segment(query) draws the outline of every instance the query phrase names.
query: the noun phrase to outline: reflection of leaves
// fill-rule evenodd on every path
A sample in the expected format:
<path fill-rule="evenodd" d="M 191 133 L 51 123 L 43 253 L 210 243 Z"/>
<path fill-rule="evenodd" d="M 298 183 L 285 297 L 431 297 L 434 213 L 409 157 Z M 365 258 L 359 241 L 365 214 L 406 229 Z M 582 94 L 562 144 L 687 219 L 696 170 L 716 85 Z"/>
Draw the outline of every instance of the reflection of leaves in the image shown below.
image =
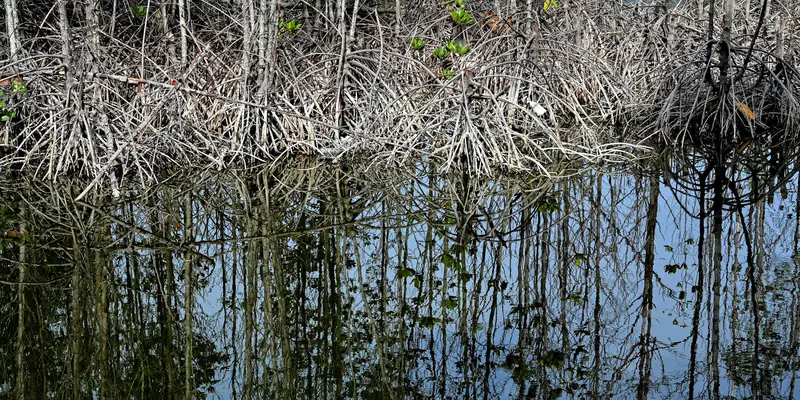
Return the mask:
<path fill-rule="evenodd" d="M 512 315 L 516 313 L 523 314 L 527 314 L 528 310 L 529 307 L 518 305 L 514 305 L 509 312 L 509 315 Z"/>
<path fill-rule="evenodd" d="M 583 253 L 579 253 L 575 255 L 575 266 L 579 266 L 583 263 L 588 263 L 588 255 Z"/>
<path fill-rule="evenodd" d="M 540 199 L 536 209 L 540 212 L 555 212 L 560 211 L 560 205 L 557 199 L 558 193 L 557 191 L 551 195 L 545 196 Z"/>
<path fill-rule="evenodd" d="M 432 329 L 435 325 L 436 324 L 441 322 L 441 319 L 439 318 L 428 316 L 424 316 L 419 318 L 419 323 L 423 326 L 427 328 Z"/>
<path fill-rule="evenodd" d="M 451 310 L 456 308 L 458 304 L 458 298 L 457 296 L 449 295 L 447 301 L 446 299 L 445 304 L 444 304 L 446 308 Z"/>
<path fill-rule="evenodd" d="M 666 273 L 672 274 L 676 273 L 679 269 L 688 269 L 687 265 L 685 263 L 683 264 L 671 264 L 665 265 L 664 269 Z"/>
<path fill-rule="evenodd" d="M 519 383 L 527 381 L 533 377 L 533 372 L 528 365 L 524 358 L 514 352 L 507 354 L 502 366 L 507 369 L 512 371 L 511 375 L 514 382 Z"/>
<path fill-rule="evenodd" d="M 398 277 L 403 279 L 406 278 L 414 276 L 417 272 L 412 269 L 407 267 L 405 268 L 398 268 Z"/>
<path fill-rule="evenodd" d="M 417 275 L 413 281 L 412 282 L 416 289 L 420 289 L 422 285 L 422 280 L 420 275 Z"/>
<path fill-rule="evenodd" d="M 453 255 L 454 251 L 449 251 L 445 252 L 442 256 L 442 262 L 445 269 L 451 269 L 457 271 L 462 271 L 462 264 L 458 258 Z"/>
<path fill-rule="evenodd" d="M 569 295 L 563 300 L 570 301 L 577 303 L 582 303 L 584 299 L 583 298 L 580 294 L 576 293 L 574 293 Z"/>
<path fill-rule="evenodd" d="M 547 368 L 558 369 L 564 368 L 563 367 L 566 359 L 566 355 L 562 351 L 556 350 L 550 350 L 539 360 L 541 365 Z"/>

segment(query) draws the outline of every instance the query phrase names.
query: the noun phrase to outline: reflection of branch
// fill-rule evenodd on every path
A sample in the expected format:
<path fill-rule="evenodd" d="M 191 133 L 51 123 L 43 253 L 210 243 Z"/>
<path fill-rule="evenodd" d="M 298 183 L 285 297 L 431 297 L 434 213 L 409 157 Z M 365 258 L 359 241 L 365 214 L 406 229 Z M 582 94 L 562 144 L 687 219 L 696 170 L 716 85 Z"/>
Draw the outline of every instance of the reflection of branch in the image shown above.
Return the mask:
<path fill-rule="evenodd" d="M 91 204 L 83 201 L 76 201 L 75 203 L 97 212 L 111 221 L 115 223 L 128 228 L 147 237 L 149 237 L 167 244 L 171 246 L 168 250 L 175 250 L 193 254 L 213 264 L 215 261 L 197 250 L 193 249 L 198 242 L 187 242 L 182 244 L 162 236 L 156 234 L 144 228 L 129 223 L 118 218 Z M 153 249 L 155 248 L 140 246 L 132 246 L 135 248 L 140 250 L 147 249 Z M 126 246 L 125 249 L 131 248 L 130 246 Z M 116 247 L 110 246 L 105 249 Z"/>

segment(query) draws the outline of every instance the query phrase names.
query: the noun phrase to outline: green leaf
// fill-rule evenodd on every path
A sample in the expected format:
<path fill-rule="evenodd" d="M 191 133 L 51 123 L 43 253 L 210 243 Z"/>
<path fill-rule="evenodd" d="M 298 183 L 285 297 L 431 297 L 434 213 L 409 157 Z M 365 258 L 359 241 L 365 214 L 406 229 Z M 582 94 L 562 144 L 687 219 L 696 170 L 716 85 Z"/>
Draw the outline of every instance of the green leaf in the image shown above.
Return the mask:
<path fill-rule="evenodd" d="M 444 59 L 450 55 L 450 51 L 446 48 L 444 47 L 441 47 L 437 48 L 431 53 L 433 57 L 440 59 Z"/>
<path fill-rule="evenodd" d="M 544 11 L 548 11 L 552 8 L 553 9 L 560 7 L 559 6 L 556 0 L 545 0 L 544 5 L 543 4 Z"/>
<path fill-rule="evenodd" d="M 424 49 L 426 45 L 422 38 L 416 37 L 411 40 L 411 45 L 412 49 L 416 51 L 420 51 Z"/>
<path fill-rule="evenodd" d="M 294 35 L 299 31 L 303 24 L 298 22 L 294 19 L 287 22 L 281 19 L 279 22 L 279 26 L 282 36 L 283 34 Z"/>
<path fill-rule="evenodd" d="M 457 55 L 462 56 L 469 52 L 470 46 L 454 41 L 450 40 L 445 43 L 443 47 L 444 47 L 450 52 Z"/>
<path fill-rule="evenodd" d="M 132 13 L 134 17 L 141 18 L 145 17 L 147 14 L 148 10 L 146 6 L 138 5 L 131 5 L 130 7 L 131 13 Z"/>
<path fill-rule="evenodd" d="M 460 7 L 450 11 L 451 17 L 456 24 L 463 25 L 472 24 L 474 21 L 474 19 L 469 11 L 468 11 Z"/>
<path fill-rule="evenodd" d="M 588 263 L 588 255 L 583 253 L 579 253 L 575 255 L 575 264 L 576 266 L 580 266 L 583 263 Z"/>
<path fill-rule="evenodd" d="M 449 69 L 442 69 L 440 72 L 440 77 L 444 79 L 453 79 L 455 76 L 455 72 Z"/>

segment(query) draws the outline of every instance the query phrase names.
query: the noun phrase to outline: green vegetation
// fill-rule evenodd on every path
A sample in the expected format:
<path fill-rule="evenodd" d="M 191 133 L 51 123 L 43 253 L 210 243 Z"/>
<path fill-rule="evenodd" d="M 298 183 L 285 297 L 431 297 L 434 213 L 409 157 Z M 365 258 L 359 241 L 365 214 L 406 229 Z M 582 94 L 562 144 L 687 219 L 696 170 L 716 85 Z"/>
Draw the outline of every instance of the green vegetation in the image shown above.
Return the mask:
<path fill-rule="evenodd" d="M 299 32 L 303 24 L 298 22 L 294 19 L 292 19 L 287 22 L 282 19 L 279 22 L 279 26 L 281 35 L 287 35 L 291 36 Z"/>
<path fill-rule="evenodd" d="M 130 6 L 130 10 L 133 16 L 137 18 L 143 18 L 147 16 L 148 12 L 148 8 L 144 5 L 136 4 L 134 4 Z"/>
<path fill-rule="evenodd" d="M 449 69 L 442 69 L 439 74 L 440 74 L 441 77 L 445 79 L 451 79 L 455 78 L 456 74 L 453 70 Z"/>
<path fill-rule="evenodd" d="M 420 51 L 424 49 L 426 45 L 423 39 L 418 37 L 411 39 L 411 45 L 412 49 L 416 51 Z"/>
<path fill-rule="evenodd" d="M 457 8 L 450 11 L 450 15 L 453 21 L 457 24 L 462 25 L 466 25 L 474 23 L 474 18 L 470 12 L 463 8 Z"/>
<path fill-rule="evenodd" d="M 448 51 L 454 54 L 461 56 L 466 55 L 469 51 L 471 47 L 455 41 L 449 40 L 451 41 L 446 42 L 444 47 L 446 47 Z"/>
<path fill-rule="evenodd" d="M 443 47 L 438 47 L 432 52 L 432 56 L 441 60 L 445 59 L 446 58 L 450 55 L 450 52 L 447 48 Z"/>
<path fill-rule="evenodd" d="M 5 123 L 9 122 L 16 117 L 17 113 L 13 108 L 8 108 L 8 102 L 5 91 L 0 91 L 0 122 Z M 23 81 L 19 79 L 13 79 L 10 84 L 12 91 L 9 95 L 12 96 L 18 96 L 27 92 L 27 88 Z"/>

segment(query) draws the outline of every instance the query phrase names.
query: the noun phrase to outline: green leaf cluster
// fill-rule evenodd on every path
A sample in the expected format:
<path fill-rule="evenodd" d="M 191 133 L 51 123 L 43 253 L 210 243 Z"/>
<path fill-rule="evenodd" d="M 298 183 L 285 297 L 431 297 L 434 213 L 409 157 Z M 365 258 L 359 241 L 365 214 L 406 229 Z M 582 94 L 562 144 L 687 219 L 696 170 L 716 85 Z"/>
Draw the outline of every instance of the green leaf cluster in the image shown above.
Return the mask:
<path fill-rule="evenodd" d="M 298 22 L 294 19 L 289 20 L 288 22 L 281 19 L 279 22 L 279 26 L 281 35 L 288 35 L 290 36 L 296 34 L 301 28 L 303 24 Z"/>
<path fill-rule="evenodd" d="M 412 49 L 416 51 L 420 51 L 424 49 L 426 45 L 423 39 L 418 37 L 416 37 L 411 40 L 411 45 Z"/>
<path fill-rule="evenodd" d="M 545 0 L 543 7 L 544 11 L 548 11 L 551 9 L 555 9 L 559 7 L 559 6 L 556 0 Z"/>
<path fill-rule="evenodd" d="M 456 76 L 455 72 L 449 69 L 442 69 L 440 72 L 440 76 L 445 79 L 452 79 Z"/>
<path fill-rule="evenodd" d="M 474 23 L 474 19 L 470 12 L 463 8 L 460 7 L 450 11 L 450 15 L 453 21 L 457 24 L 462 25 L 466 25 Z"/>
<path fill-rule="evenodd" d="M 134 4 L 130 6 L 130 10 L 133 16 L 137 18 L 143 18 L 147 16 L 148 10 L 149 9 L 145 6 L 137 4 Z"/>
<path fill-rule="evenodd" d="M 12 121 L 11 120 L 17 115 L 15 110 L 11 108 L 7 107 L 6 94 L 5 92 L 0 91 L 0 123 Z M 12 91 L 11 95 L 19 95 L 27 92 L 27 88 L 24 83 L 20 80 L 16 80 L 11 82 Z"/>
<path fill-rule="evenodd" d="M 462 56 L 468 53 L 471 47 L 455 41 L 449 40 L 451 41 L 446 42 L 444 46 L 450 53 Z"/>
<path fill-rule="evenodd" d="M 23 81 L 19 80 L 17 80 L 12 82 L 12 90 L 14 95 L 17 95 L 22 94 L 27 92 L 27 89 Z"/>
<path fill-rule="evenodd" d="M 445 59 L 446 58 L 450 55 L 450 52 L 445 46 L 437 48 L 431 53 L 433 55 L 432 56 L 441 60 Z"/>

